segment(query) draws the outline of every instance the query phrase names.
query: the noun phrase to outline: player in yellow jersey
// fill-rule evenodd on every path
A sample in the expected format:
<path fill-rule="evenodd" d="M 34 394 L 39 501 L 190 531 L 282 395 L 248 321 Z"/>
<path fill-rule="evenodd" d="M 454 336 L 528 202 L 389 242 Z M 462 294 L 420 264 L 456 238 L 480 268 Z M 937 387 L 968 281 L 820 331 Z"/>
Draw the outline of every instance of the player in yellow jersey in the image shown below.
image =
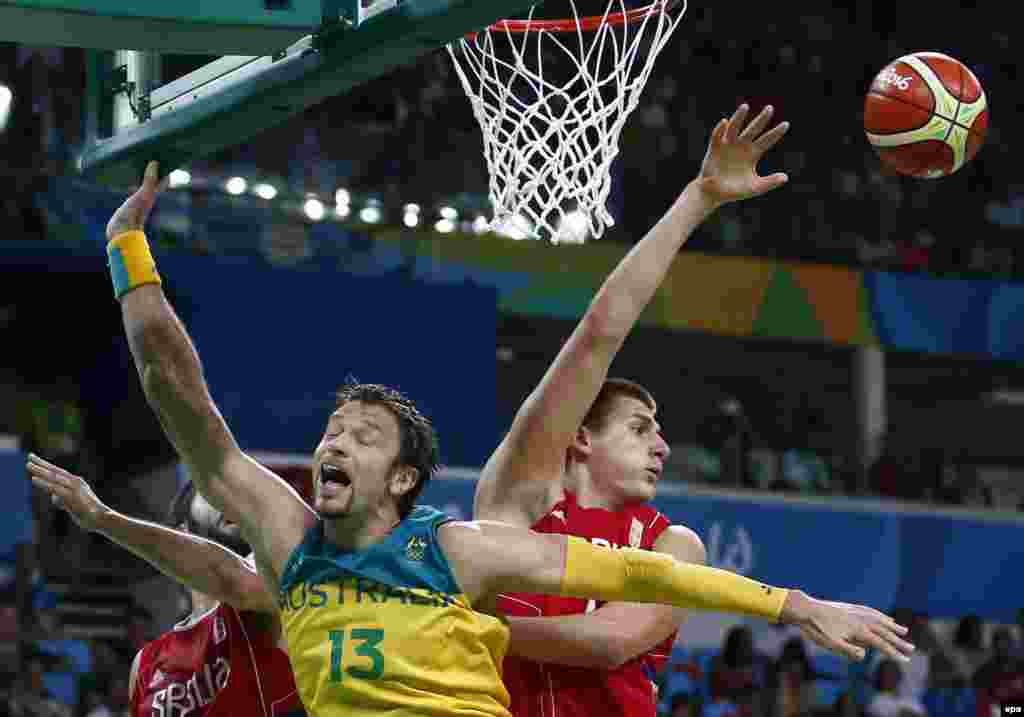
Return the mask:
<path fill-rule="evenodd" d="M 434 428 L 407 398 L 389 388 L 373 385 L 343 386 L 314 456 L 315 513 L 290 486 L 241 451 L 208 393 L 197 352 L 165 297 L 142 228 L 157 195 L 157 169 L 150 164 L 142 186 L 114 215 L 107 227 L 109 264 L 128 339 L 147 398 L 207 501 L 237 523 L 254 552 L 260 574 L 275 595 L 299 692 L 309 713 L 323 717 L 377 715 L 507 715 L 508 696 L 501 682 L 500 667 L 508 641 L 507 625 L 491 615 L 497 593 L 518 591 L 618 601 L 651 602 L 730 612 L 798 623 L 830 649 L 859 656 L 869 646 L 902 660 L 913 648 L 900 637 L 906 630 L 873 609 L 815 600 L 799 591 L 767 586 L 722 570 L 684 563 L 653 551 L 602 548 L 573 537 L 539 534 L 493 521 L 457 522 L 430 508 L 414 506 L 415 497 L 438 466 Z M 711 150 L 738 137 L 724 120 L 713 137 Z M 682 212 L 694 227 L 703 219 L 703 211 Z"/>

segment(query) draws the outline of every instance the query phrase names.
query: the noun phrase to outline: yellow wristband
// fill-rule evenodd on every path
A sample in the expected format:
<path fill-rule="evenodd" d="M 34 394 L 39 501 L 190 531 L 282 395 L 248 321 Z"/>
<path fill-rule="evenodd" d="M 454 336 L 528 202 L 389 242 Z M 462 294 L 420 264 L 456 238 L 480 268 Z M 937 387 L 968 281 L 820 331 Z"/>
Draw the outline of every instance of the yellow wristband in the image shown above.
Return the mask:
<path fill-rule="evenodd" d="M 777 623 L 789 590 L 769 586 L 731 572 L 702 565 L 682 562 L 662 553 L 631 548 L 613 549 L 595 546 L 580 538 L 567 536 L 565 565 L 561 586 L 561 595 L 589 599 L 658 603 L 684 607 L 757 616 Z"/>
<path fill-rule="evenodd" d="M 146 284 L 162 284 L 144 232 L 135 230 L 118 234 L 107 244 L 108 264 L 115 293 L 118 299 L 133 289 Z"/>

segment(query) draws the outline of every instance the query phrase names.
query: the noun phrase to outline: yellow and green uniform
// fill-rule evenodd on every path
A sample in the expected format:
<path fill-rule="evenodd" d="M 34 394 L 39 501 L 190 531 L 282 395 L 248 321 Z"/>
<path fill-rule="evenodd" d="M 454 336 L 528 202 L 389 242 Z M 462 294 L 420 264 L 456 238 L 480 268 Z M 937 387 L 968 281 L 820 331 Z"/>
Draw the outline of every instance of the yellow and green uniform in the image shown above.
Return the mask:
<path fill-rule="evenodd" d="M 436 537 L 437 528 L 452 518 L 428 506 L 416 507 L 384 540 L 360 552 L 340 551 L 324 541 L 322 521 L 313 526 L 285 564 L 278 603 L 299 696 L 312 717 L 409 716 L 425 717 L 460 715 L 507 717 L 509 698 L 500 676 L 509 637 L 508 627 L 497 618 L 473 610 L 467 597 L 461 593 Z"/>

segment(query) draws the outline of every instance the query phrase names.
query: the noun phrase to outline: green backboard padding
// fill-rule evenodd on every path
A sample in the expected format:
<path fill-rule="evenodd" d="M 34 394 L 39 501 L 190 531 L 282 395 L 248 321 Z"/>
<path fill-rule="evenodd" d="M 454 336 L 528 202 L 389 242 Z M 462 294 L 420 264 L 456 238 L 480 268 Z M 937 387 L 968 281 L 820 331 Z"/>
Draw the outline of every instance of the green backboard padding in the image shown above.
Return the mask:
<path fill-rule="evenodd" d="M 268 10 L 266 0 L 176 0 L 164 3 L 133 0 L 17 0 L 17 2 L 0 2 L 0 5 L 63 11 L 111 17 L 118 16 L 160 18 L 192 23 L 204 23 L 285 26 L 313 28 L 320 23 L 322 0 L 290 0 L 286 3 L 269 4 L 276 9 Z"/>
<path fill-rule="evenodd" d="M 176 0 L 172 2 L 127 0 L 0 0 L 0 41 L 111 50 L 148 50 L 169 53 L 194 53 L 216 55 L 263 55 L 279 51 L 315 29 L 320 24 L 322 0 L 298 0 L 270 5 L 281 9 L 266 10 L 264 0 Z"/>
<path fill-rule="evenodd" d="M 86 146 L 79 160 L 80 171 L 89 179 L 125 187 L 137 184 L 147 160 L 160 160 L 162 175 L 187 164 L 192 160 L 238 144 L 324 100 L 406 64 L 500 18 L 524 14 L 534 2 L 516 0 L 412 0 L 374 17 L 356 29 L 339 29 L 326 48 L 286 56 L 245 82 L 199 100 L 170 113 Z"/>

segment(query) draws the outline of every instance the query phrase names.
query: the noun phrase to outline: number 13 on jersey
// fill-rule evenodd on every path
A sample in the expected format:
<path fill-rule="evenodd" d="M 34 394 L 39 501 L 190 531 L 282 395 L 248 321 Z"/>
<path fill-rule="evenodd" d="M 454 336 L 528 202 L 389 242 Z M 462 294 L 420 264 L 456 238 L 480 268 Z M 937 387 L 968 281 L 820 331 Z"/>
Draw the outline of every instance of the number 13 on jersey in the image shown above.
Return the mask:
<path fill-rule="evenodd" d="M 346 630 L 329 630 L 328 635 L 330 643 L 330 682 L 334 683 L 342 681 L 344 672 L 353 678 L 373 680 L 379 679 L 383 675 L 384 657 L 378 646 L 384 638 L 383 629 L 365 628 L 352 628 L 346 636 Z M 353 656 L 347 668 L 343 670 L 342 663 L 350 661 L 344 659 L 346 651 Z"/>

